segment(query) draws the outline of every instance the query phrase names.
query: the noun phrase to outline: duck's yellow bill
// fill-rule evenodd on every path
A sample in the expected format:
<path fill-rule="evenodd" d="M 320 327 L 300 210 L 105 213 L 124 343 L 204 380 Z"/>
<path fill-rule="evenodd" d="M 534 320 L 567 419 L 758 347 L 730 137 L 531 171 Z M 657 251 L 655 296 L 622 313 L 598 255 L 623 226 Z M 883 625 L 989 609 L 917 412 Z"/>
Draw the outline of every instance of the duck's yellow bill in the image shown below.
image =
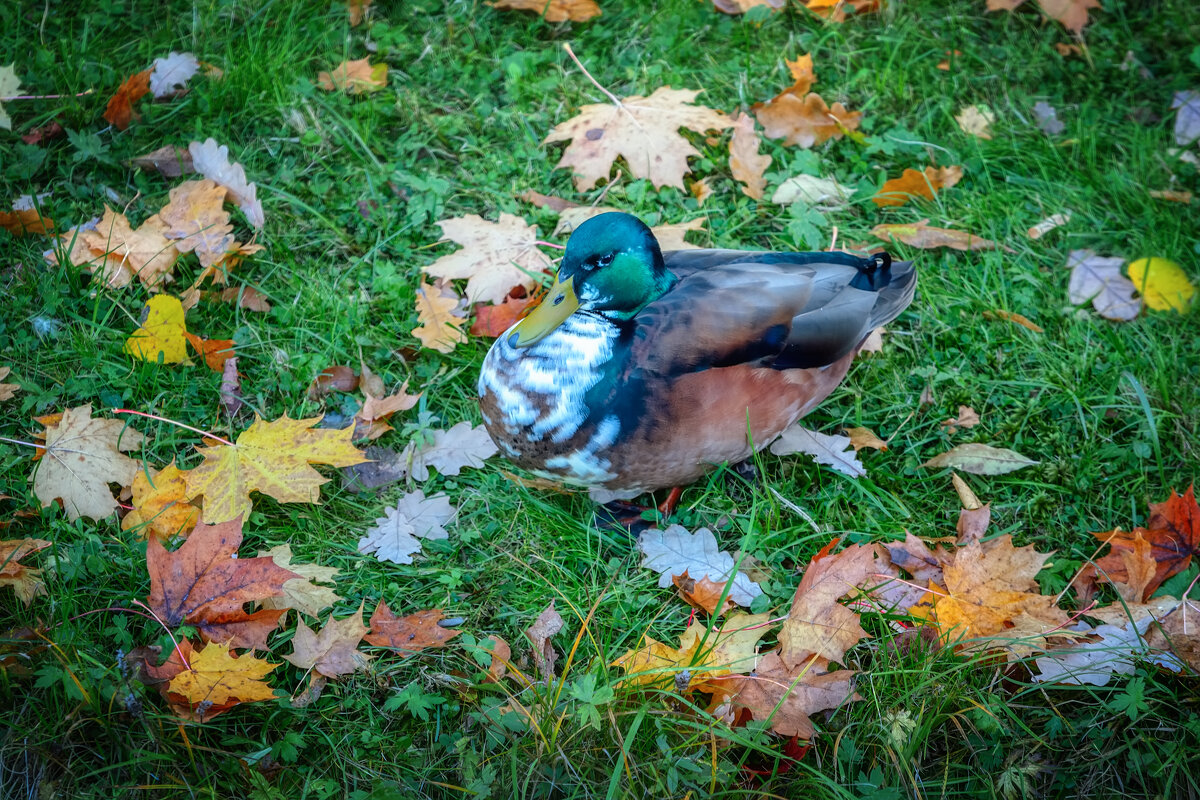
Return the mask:
<path fill-rule="evenodd" d="M 556 281 L 540 304 L 527 316 L 516 325 L 508 335 L 510 345 L 516 347 L 526 347 L 538 342 L 560 325 L 579 308 L 579 302 L 572 285 L 573 278 L 569 278 L 565 281 Z"/>

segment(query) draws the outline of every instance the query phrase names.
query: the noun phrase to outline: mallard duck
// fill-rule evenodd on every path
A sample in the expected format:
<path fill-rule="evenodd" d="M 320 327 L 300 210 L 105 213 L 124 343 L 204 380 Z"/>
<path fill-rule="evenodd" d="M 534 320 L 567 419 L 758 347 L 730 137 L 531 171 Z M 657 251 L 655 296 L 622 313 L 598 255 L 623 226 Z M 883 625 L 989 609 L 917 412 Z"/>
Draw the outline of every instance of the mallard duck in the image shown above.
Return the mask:
<path fill-rule="evenodd" d="M 688 485 L 719 464 L 739 462 L 770 442 L 829 395 L 842 380 L 868 333 L 898 317 L 914 297 L 917 276 L 911 262 L 893 262 L 886 252 L 864 258 L 839 252 L 788 253 L 705 249 L 662 252 L 651 230 L 633 215 L 615 212 L 602 214 L 581 223 L 569 238 L 556 280 L 539 306 L 495 340 L 484 361 L 478 384 L 483 422 L 506 457 L 536 474 L 627 498 L 655 489 Z"/>

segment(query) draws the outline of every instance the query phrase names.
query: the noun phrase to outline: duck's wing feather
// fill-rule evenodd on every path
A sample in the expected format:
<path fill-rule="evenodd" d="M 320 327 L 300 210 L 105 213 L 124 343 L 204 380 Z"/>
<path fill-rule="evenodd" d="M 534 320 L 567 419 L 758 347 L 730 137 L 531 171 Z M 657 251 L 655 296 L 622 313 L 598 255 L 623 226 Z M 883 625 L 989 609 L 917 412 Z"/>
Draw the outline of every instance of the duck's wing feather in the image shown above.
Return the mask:
<path fill-rule="evenodd" d="M 635 364 L 657 374 L 679 374 L 715 367 L 749 364 L 780 369 L 821 367 L 832 363 L 856 348 L 871 330 L 894 319 L 911 301 L 915 287 L 915 271 L 909 262 L 892 262 L 886 255 L 864 258 L 842 253 L 755 253 L 725 250 L 672 251 L 663 255 L 667 267 L 680 279 L 671 290 L 638 313 L 633 352 Z"/>

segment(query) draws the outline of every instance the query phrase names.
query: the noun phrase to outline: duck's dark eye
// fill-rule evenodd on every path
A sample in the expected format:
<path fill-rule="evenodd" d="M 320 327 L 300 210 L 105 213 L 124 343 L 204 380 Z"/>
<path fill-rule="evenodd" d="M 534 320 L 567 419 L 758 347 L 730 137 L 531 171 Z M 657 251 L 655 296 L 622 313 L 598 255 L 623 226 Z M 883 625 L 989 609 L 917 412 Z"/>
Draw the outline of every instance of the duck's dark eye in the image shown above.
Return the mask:
<path fill-rule="evenodd" d="M 613 262 L 614 253 L 607 253 L 596 258 L 596 265 L 601 268 L 606 267 Z"/>
<path fill-rule="evenodd" d="M 552 305 L 557 306 L 565 299 L 565 295 L 561 294 L 552 300 Z"/>

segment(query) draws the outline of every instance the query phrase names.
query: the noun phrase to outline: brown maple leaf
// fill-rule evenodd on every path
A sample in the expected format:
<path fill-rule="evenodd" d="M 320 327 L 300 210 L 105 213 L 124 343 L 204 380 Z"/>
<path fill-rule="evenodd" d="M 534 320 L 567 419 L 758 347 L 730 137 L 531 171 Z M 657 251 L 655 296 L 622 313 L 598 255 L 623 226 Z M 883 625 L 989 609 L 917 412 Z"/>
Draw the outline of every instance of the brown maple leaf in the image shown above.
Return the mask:
<path fill-rule="evenodd" d="M 700 133 L 728 128 L 733 123 L 725 114 L 706 107 L 692 104 L 700 90 L 675 89 L 660 87 L 647 97 L 631 96 L 606 104 L 590 104 L 582 107 L 579 114 L 554 128 L 542 143 L 570 141 L 555 168 L 572 168 L 576 189 L 582 192 L 591 189 L 600 179 L 607 179 L 617 157 L 624 159 L 633 178 L 649 179 L 655 187 L 671 186 L 684 190 L 683 176 L 689 172 L 687 158 L 701 154 L 678 131 L 683 127 Z"/>
<path fill-rule="evenodd" d="M 870 199 L 879 207 L 905 205 L 914 196 L 920 196 L 932 200 L 937 191 L 954 186 L 962 179 L 962 168 L 958 166 L 941 168 L 926 167 L 923 173 L 913 169 L 906 169 L 899 178 L 891 179 L 885 182 L 878 193 Z"/>
<path fill-rule="evenodd" d="M 1171 495 L 1166 502 L 1151 504 L 1147 527 L 1138 527 L 1129 533 L 1119 529 L 1106 533 L 1094 533 L 1096 537 L 1113 545 L 1111 552 L 1096 562 L 1101 579 L 1114 583 L 1130 584 L 1131 578 L 1124 556 L 1136 550 L 1139 538 L 1148 543 L 1150 556 L 1157 565 L 1153 577 L 1144 586 L 1142 599 L 1147 600 L 1167 579 L 1190 567 L 1193 555 L 1200 554 L 1200 508 L 1197 504 L 1193 486 L 1181 495 L 1172 490 Z"/>
<path fill-rule="evenodd" d="M 508 10 L 523 10 L 535 12 L 549 22 L 557 23 L 566 21 L 579 22 L 587 21 L 601 14 L 601 9 L 594 0 L 496 0 L 491 4 L 495 9 Z"/>
<path fill-rule="evenodd" d="M 1065 28 L 1078 35 L 1089 21 L 1088 16 L 1089 10 L 1101 8 L 1100 0 L 1038 0 L 1038 4 L 1047 16 L 1061 23 Z M 1012 11 L 1024 4 L 1026 0 L 987 0 L 986 10 L 990 11 L 1003 10 Z"/>
<path fill-rule="evenodd" d="M 46 594 L 45 586 L 41 578 L 41 570 L 30 567 L 19 563 L 21 559 L 38 551 L 51 546 L 52 542 L 40 539 L 22 538 L 24 539 L 0 541 L 0 586 L 12 586 L 18 598 L 27 605 L 37 596 Z"/>
<path fill-rule="evenodd" d="M 33 490 L 45 508 L 56 500 L 61 500 L 69 521 L 84 517 L 100 520 L 116 510 L 117 504 L 109 487 L 110 482 L 129 487 L 138 471 L 138 463 L 122 453 L 139 448 L 144 437 L 121 420 L 92 418 L 90 404 L 65 410 L 59 423 L 47 424 L 45 435 L 45 448 L 34 475 Z"/>
<path fill-rule="evenodd" d="M 719 616 L 735 608 L 736 604 L 728 596 L 725 583 L 718 583 L 711 580 L 706 576 L 702 576 L 699 580 L 692 579 L 686 569 L 682 575 L 672 575 L 671 579 L 678 591 L 681 598 L 692 607 L 702 610 L 713 616 Z"/>
<path fill-rule="evenodd" d="M 154 613 L 167 625 L 173 628 L 183 624 L 198 624 L 203 631 L 205 621 L 214 626 L 227 626 L 237 623 L 264 624 L 271 614 L 276 622 L 283 611 L 256 612 L 261 616 L 253 617 L 242 612 L 242 604 L 282 594 L 284 582 L 301 576 L 280 567 L 269 557 L 237 558 L 237 549 L 242 540 L 241 519 L 236 519 L 215 525 L 199 524 L 179 549 L 169 553 L 157 539 L 149 539 L 147 550 L 147 565 L 151 581 L 151 592 L 147 601 Z"/>
<path fill-rule="evenodd" d="M 765 103 L 757 103 L 752 108 L 767 137 L 777 139 L 784 139 L 784 144 L 810 148 L 831 139 L 840 139 L 849 132 L 856 131 L 861 123 L 863 113 L 848 111 L 841 102 L 835 102 L 831 108 L 819 94 L 807 91 L 810 80 L 803 79 Z"/>
<path fill-rule="evenodd" d="M 928 219 L 915 223 L 880 224 L 871 229 L 871 234 L 884 241 L 901 242 L 920 249 L 929 249 L 944 247 L 962 251 L 975 251 L 995 249 L 1002 246 L 995 242 L 964 231 L 928 226 Z"/>
<path fill-rule="evenodd" d="M 350 94 L 361 94 L 375 92 L 387 87 L 387 63 L 370 64 L 368 58 L 355 60 L 348 60 L 341 63 L 331 72 L 320 72 L 318 76 L 318 86 L 328 91 L 343 90 Z"/>
<path fill-rule="evenodd" d="M 15 209 L 11 212 L 0 210 L 0 228 L 5 229 L 14 236 L 20 236 L 28 234 L 50 234 L 54 228 L 54 223 L 52 219 L 41 215 L 36 208 L 27 208 L 25 209 Z"/>
<path fill-rule="evenodd" d="M 126 130 L 133 119 L 139 116 L 133 111 L 132 104 L 149 92 L 152 69 L 148 69 L 131 76 L 124 82 L 120 86 L 114 95 L 108 102 L 103 118 L 121 130 Z"/>
<path fill-rule="evenodd" d="M 369 630 L 362 622 L 362 603 L 356 613 L 339 621 L 331 616 L 319 633 L 315 633 L 303 622 L 298 623 L 293 641 L 294 653 L 283 657 L 294 665 L 305 670 L 311 669 L 329 678 L 335 678 L 365 669 L 372 655 L 358 650 L 358 644 Z"/>
<path fill-rule="evenodd" d="M 859 592 L 859 588 L 875 570 L 876 550 L 874 546 L 853 545 L 835 555 L 824 555 L 811 561 L 795 594 L 790 611 L 779 636 L 781 657 L 786 665 L 795 667 L 815 654 L 831 661 L 842 662 L 846 650 L 868 635 L 860 624 L 859 615 L 837 602 L 843 597 Z"/>
<path fill-rule="evenodd" d="M 443 231 L 443 240 L 462 245 L 461 249 L 440 258 L 422 269 L 429 276 L 450 279 L 467 279 L 466 296 L 469 303 L 501 303 L 514 287 L 521 286 L 528 292 L 537 284 L 536 275 L 549 269 L 553 263 L 538 247 L 538 229 L 515 215 L 501 213 L 496 223 L 473 214 L 442 220 L 437 223 Z"/>
<path fill-rule="evenodd" d="M 754 119 L 747 114 L 739 113 L 733 120 L 733 132 L 729 146 L 730 157 L 729 162 L 731 172 L 735 180 L 743 184 L 742 192 L 753 199 L 760 200 L 764 197 L 766 181 L 763 175 L 772 162 L 772 157 L 758 153 L 761 142 L 754 126 Z"/>
<path fill-rule="evenodd" d="M 407 657 L 425 649 L 443 647 L 451 639 L 459 634 L 459 630 L 443 627 L 439 623 L 445 618 L 440 609 L 428 609 L 397 618 L 384 601 L 380 601 L 370 619 L 370 633 L 363 638 L 372 645 L 396 649 L 402 657 Z"/>

